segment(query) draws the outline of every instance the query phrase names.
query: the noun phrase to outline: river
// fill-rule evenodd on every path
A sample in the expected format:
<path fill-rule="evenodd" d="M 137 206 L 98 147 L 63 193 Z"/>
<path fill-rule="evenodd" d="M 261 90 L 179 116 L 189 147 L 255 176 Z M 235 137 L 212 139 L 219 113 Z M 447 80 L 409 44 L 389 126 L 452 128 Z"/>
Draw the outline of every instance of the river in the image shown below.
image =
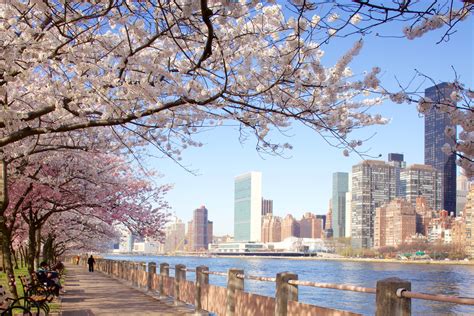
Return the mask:
<path fill-rule="evenodd" d="M 177 264 L 183 264 L 192 269 L 200 265 L 208 266 L 211 271 L 226 272 L 230 268 L 236 268 L 243 269 L 246 274 L 262 276 L 275 276 L 277 272 L 289 271 L 298 274 L 299 280 L 357 285 L 367 287 L 375 287 L 378 280 L 390 277 L 398 277 L 412 282 L 412 291 L 459 296 L 474 297 L 474 266 L 463 265 L 413 264 L 357 262 L 335 261 L 305 260 L 258 258 L 220 258 L 190 257 L 182 256 L 176 257 L 108 255 L 104 258 L 111 259 L 161 263 L 165 262 L 173 266 Z M 325 307 L 351 311 L 367 315 L 375 315 L 375 294 L 361 293 L 299 286 L 299 301 Z M 412 299 L 412 315 L 474 315 L 474 306 L 469 306 Z M 275 283 L 245 280 L 245 291 L 275 297 Z M 210 275 L 209 283 L 226 287 L 226 277 Z M 187 279 L 195 281 L 195 273 L 187 272 Z M 170 275 L 174 275 L 174 271 L 170 269 Z"/>

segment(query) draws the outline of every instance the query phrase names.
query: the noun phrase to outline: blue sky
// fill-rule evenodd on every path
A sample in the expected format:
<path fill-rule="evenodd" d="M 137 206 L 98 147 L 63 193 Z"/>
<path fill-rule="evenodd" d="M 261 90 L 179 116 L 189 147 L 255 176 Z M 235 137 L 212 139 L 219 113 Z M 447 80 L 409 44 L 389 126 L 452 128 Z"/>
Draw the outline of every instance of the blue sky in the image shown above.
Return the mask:
<path fill-rule="evenodd" d="M 341 151 L 328 145 L 318 134 L 301 126 L 293 126 L 290 131 L 291 137 L 280 136 L 283 142 L 290 142 L 294 148 L 286 153 L 286 158 L 275 156 L 261 156 L 255 149 L 255 139 L 250 137 L 245 143 L 240 143 L 238 131 L 231 127 L 224 127 L 203 133 L 196 138 L 206 144 L 200 148 L 189 148 L 182 156 L 184 165 L 197 171 L 198 175 L 193 175 L 168 159 L 149 158 L 147 165 L 160 171 L 164 176 L 157 183 L 171 183 L 175 188 L 166 196 L 175 214 L 186 222 L 192 218 L 193 210 L 204 204 L 209 209 L 209 219 L 214 221 L 214 233 L 218 235 L 233 234 L 233 203 L 234 177 L 249 171 L 261 171 L 263 175 L 263 197 L 274 200 L 274 214 L 282 216 L 290 212 L 299 218 L 304 212 L 327 213 L 332 186 L 332 172 L 350 172 L 352 166 L 362 160 L 357 156 L 344 157 Z M 441 32 L 433 32 L 413 41 L 404 39 L 365 37 L 363 50 L 350 65 L 355 74 L 376 66 L 382 67 L 381 77 L 383 86 L 390 90 L 397 90 L 397 81 L 406 84 L 413 78 L 416 69 L 435 79 L 439 82 L 453 80 L 454 73 L 451 67 L 455 68 L 462 81 L 470 88 L 474 88 L 474 33 L 473 17 L 462 23 L 448 42 L 436 44 L 440 38 Z M 403 153 L 408 164 L 423 163 L 423 118 L 419 116 L 414 104 L 397 105 L 387 101 L 376 110 L 391 121 L 388 125 L 365 128 L 352 135 L 364 138 L 377 133 L 362 147 L 374 156 L 381 154 L 386 161 L 388 152 Z M 331 66 L 359 37 L 351 37 L 350 39 L 336 40 L 325 47 L 324 66 Z M 401 26 L 391 25 L 385 29 L 392 34 L 401 34 Z M 423 89 L 431 84 L 426 82 Z"/>

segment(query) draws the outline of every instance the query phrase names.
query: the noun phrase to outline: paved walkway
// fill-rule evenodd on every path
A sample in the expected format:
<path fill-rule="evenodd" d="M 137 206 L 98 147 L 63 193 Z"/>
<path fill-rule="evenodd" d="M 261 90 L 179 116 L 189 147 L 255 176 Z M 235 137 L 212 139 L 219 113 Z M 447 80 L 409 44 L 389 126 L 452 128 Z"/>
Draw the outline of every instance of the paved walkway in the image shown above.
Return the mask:
<path fill-rule="evenodd" d="M 65 316 L 126 315 L 193 315 L 192 310 L 184 306 L 177 307 L 168 302 L 161 301 L 139 290 L 135 289 L 121 281 L 109 277 L 99 272 L 90 273 L 83 267 L 70 264 L 66 265 L 67 273 L 65 283 L 65 287 L 66 293 L 62 295 L 62 311 L 61 315 Z"/>

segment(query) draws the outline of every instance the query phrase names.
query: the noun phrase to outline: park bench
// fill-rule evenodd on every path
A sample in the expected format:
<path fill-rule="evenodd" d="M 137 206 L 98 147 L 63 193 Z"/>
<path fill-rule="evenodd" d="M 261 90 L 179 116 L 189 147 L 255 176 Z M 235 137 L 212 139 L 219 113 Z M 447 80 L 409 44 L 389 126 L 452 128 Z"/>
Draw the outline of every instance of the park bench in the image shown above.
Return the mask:
<path fill-rule="evenodd" d="M 4 288 L 0 284 L 0 315 L 3 316 L 24 315 L 33 316 L 29 308 L 25 306 L 24 302 L 24 298 L 14 299 L 9 297 L 6 292 Z"/>
<path fill-rule="evenodd" d="M 25 306 L 28 308 L 39 308 L 44 311 L 46 315 L 49 313 L 49 308 L 48 303 L 51 302 L 54 297 L 54 295 L 51 290 L 47 287 L 39 283 L 37 279 L 32 276 L 31 280 L 25 275 L 19 277 L 24 293 L 25 297 Z M 37 274 L 33 273 L 35 276 Z"/>

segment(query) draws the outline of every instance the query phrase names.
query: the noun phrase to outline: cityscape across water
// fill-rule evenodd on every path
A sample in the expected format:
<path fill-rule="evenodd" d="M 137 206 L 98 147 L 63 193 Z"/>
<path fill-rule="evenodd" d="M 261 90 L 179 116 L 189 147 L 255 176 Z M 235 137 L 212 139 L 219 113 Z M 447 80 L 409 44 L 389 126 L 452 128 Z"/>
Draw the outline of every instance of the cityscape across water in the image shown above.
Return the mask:
<path fill-rule="evenodd" d="M 218 258 L 179 256 L 141 256 L 105 255 L 107 259 L 162 263 L 166 262 L 172 267 L 176 264 L 182 264 L 191 269 L 201 265 L 209 266 L 210 271 L 226 272 L 230 268 L 243 269 L 246 274 L 261 276 L 274 276 L 279 272 L 288 271 L 298 274 L 299 280 L 355 285 L 369 287 L 375 287 L 378 280 L 390 277 L 397 277 L 411 282 L 412 290 L 418 292 L 470 297 L 474 297 L 474 266 L 433 264 L 435 265 L 417 264 L 383 263 L 307 260 L 259 258 Z M 375 295 L 371 294 L 305 287 L 301 286 L 299 290 L 299 301 L 315 305 L 370 315 L 375 314 Z M 412 315 L 474 315 L 474 307 L 447 303 L 419 300 L 413 299 L 412 304 Z M 262 295 L 275 296 L 275 284 L 268 282 L 245 280 L 245 291 Z M 226 277 L 210 275 L 209 283 L 226 287 Z M 193 272 L 187 272 L 187 279 L 196 280 Z M 173 276 L 173 269 L 169 272 Z"/>

